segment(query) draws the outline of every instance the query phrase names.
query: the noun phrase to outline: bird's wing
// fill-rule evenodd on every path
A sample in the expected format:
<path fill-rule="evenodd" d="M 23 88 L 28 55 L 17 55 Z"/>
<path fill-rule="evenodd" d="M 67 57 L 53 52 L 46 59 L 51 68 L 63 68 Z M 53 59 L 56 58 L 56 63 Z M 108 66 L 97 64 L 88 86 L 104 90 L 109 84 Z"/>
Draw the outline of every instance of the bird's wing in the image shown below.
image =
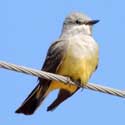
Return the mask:
<path fill-rule="evenodd" d="M 40 78 L 38 78 L 39 82 L 38 84 L 29 95 L 24 101 L 20 107 L 16 110 L 16 113 L 22 113 L 26 115 L 30 115 L 34 113 L 34 112 L 45 98 L 46 97 L 48 93 L 47 92 L 49 85 L 50 87 L 51 81 L 46 79 Z M 53 73 L 56 73 L 56 71 L 60 64 L 63 58 L 64 54 L 66 48 L 64 44 L 66 44 L 61 40 L 57 40 L 59 41 L 54 42 L 50 47 L 48 51 L 47 56 L 45 60 L 45 62 L 42 68 L 42 70 Z"/>
<path fill-rule="evenodd" d="M 55 42 L 50 46 L 50 47 L 47 54 L 45 61 L 41 70 L 52 73 L 56 73 L 56 72 L 61 64 L 61 63 L 63 60 L 67 47 L 64 41 L 63 40 L 59 40 Z M 41 96 L 44 94 L 50 85 L 51 81 L 46 79 L 40 78 L 38 78 L 40 86 L 43 86 L 41 87 L 45 89 L 42 90 Z"/>
<path fill-rule="evenodd" d="M 50 47 L 47 54 L 45 61 L 41 70 L 47 71 L 48 72 L 55 73 L 59 66 L 61 62 L 62 61 L 65 54 L 64 54 L 67 48 L 66 44 L 63 40 L 59 40 L 55 42 L 50 46 Z"/>

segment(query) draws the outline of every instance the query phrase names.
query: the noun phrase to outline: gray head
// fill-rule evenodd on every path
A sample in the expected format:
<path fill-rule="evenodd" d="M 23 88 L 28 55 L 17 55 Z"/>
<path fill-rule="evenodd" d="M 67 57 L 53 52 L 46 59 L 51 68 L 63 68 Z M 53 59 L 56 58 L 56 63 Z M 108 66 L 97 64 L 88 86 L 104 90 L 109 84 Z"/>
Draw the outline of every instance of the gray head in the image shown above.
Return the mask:
<path fill-rule="evenodd" d="M 72 13 L 66 17 L 64 22 L 63 31 L 65 30 L 66 32 L 68 29 L 69 33 L 71 29 L 71 31 L 76 30 L 79 32 L 83 32 L 84 34 L 91 35 L 92 33 L 92 26 L 100 21 L 98 20 L 93 20 L 84 14 L 83 13 L 75 12 L 73 13 Z"/>

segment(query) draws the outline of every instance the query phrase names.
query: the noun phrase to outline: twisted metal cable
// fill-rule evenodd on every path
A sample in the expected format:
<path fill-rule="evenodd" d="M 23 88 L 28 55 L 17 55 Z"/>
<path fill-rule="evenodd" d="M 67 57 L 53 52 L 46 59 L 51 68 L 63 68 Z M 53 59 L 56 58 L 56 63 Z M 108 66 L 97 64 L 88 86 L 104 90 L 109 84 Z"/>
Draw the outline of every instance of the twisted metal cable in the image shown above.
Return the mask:
<path fill-rule="evenodd" d="M 98 91 L 104 93 L 110 94 L 116 96 L 122 97 L 125 98 L 125 91 L 121 90 L 114 89 L 109 87 L 106 87 L 104 86 L 91 83 L 89 83 L 85 86 L 82 86 L 78 85 L 78 81 L 77 83 L 73 81 L 68 77 L 66 77 L 59 75 L 43 71 L 42 71 L 35 69 L 29 68 L 22 66 L 17 65 L 8 63 L 4 61 L 0 61 L 0 68 L 2 68 L 10 70 L 19 72 L 35 76 L 50 80 L 54 80 L 62 82 L 65 84 L 71 84 L 86 88 L 91 90 Z"/>

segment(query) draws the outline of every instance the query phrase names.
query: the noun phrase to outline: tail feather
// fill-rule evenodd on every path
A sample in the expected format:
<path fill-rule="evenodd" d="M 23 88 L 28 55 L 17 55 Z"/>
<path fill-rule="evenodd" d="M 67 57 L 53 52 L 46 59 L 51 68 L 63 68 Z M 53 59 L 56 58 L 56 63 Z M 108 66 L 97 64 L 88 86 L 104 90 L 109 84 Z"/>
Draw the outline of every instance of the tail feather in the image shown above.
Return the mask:
<path fill-rule="evenodd" d="M 75 93 L 79 88 L 78 88 L 72 93 L 69 92 L 69 91 L 62 89 L 60 90 L 58 95 L 56 99 L 47 109 L 47 111 L 52 111 L 64 101 Z"/>
<path fill-rule="evenodd" d="M 18 113 L 22 113 L 26 115 L 32 115 L 42 102 L 45 98 L 47 96 L 46 91 L 47 88 L 46 85 L 40 84 L 38 84 L 31 93 L 25 100 L 21 106 L 14 112 Z"/>

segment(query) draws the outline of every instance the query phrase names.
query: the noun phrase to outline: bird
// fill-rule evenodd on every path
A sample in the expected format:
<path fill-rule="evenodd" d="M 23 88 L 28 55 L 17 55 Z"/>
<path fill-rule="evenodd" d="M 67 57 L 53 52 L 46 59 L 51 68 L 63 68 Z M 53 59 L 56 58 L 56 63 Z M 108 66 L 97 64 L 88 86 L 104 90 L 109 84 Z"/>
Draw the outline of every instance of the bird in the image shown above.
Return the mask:
<path fill-rule="evenodd" d="M 94 39 L 92 35 L 92 29 L 93 25 L 99 22 L 99 20 L 93 20 L 89 17 L 83 13 L 79 12 L 72 12 L 65 18 L 62 29 L 61 34 L 57 40 L 56 41 L 52 43 L 48 50 L 45 61 L 41 69 L 42 70 L 48 72 L 66 76 L 79 83 L 84 86 L 86 86 L 88 82 L 88 81 L 93 73 L 97 69 L 99 60 L 99 47 L 97 43 Z M 38 84 L 15 112 L 17 113 L 21 113 L 25 115 L 32 115 L 49 94 L 50 93 L 54 90 L 58 89 L 59 91 L 57 96 L 55 100 L 47 107 L 47 111 L 52 111 L 55 109 L 63 102 L 77 92 L 80 88 L 78 85 L 65 84 L 57 81 L 49 80 L 41 78 L 38 78 Z"/>

